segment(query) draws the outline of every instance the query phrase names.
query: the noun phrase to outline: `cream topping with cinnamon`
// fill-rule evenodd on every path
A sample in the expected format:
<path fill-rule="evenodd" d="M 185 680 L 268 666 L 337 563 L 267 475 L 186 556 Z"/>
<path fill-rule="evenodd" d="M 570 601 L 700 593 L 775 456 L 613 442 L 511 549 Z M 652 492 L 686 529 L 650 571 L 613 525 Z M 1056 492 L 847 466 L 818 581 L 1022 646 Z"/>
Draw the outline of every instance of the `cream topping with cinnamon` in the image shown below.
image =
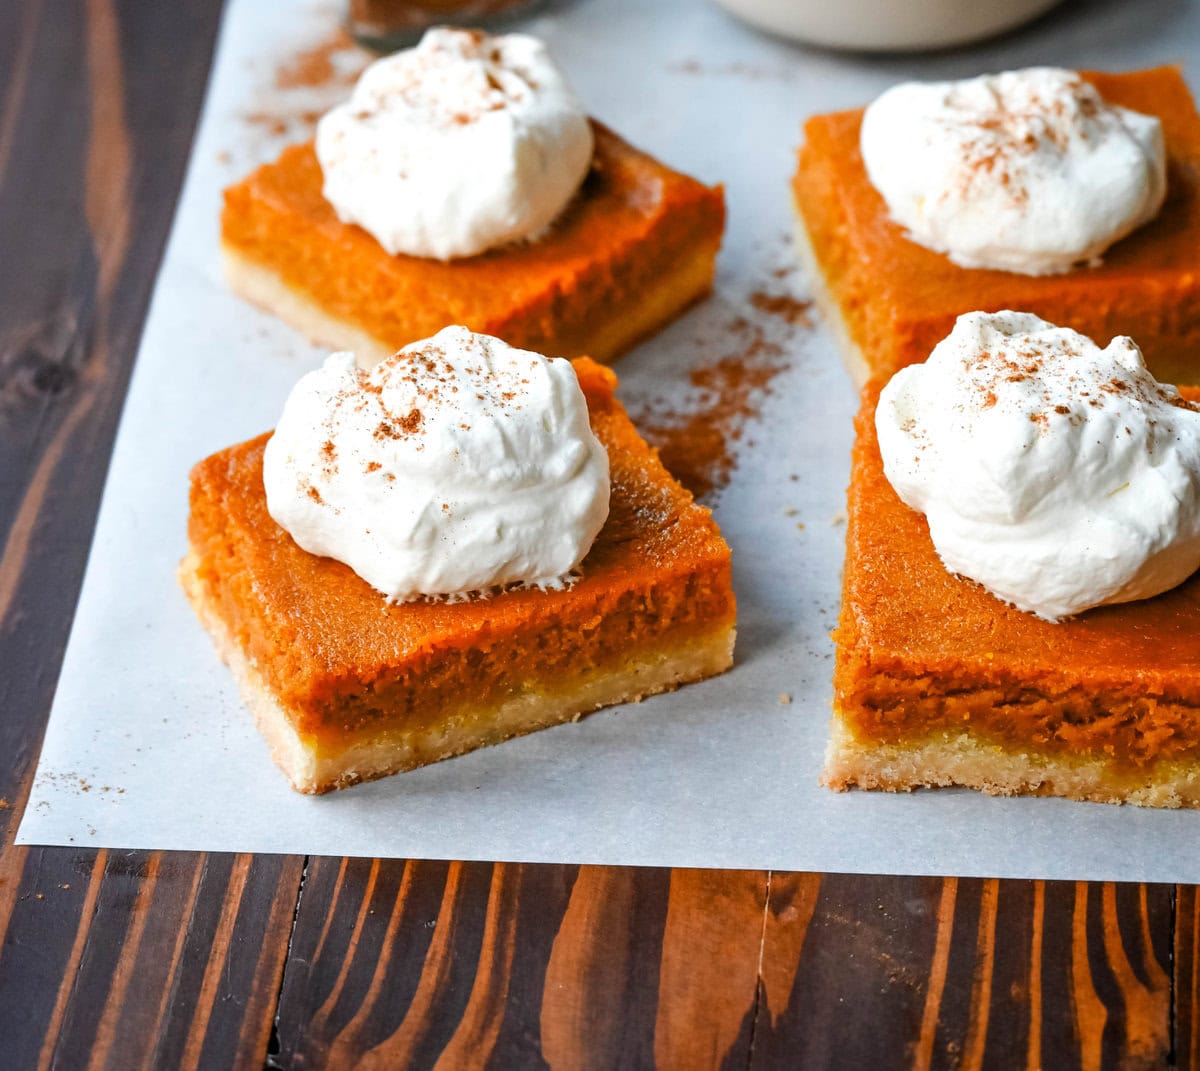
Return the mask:
<path fill-rule="evenodd" d="M 366 373 L 356 368 L 352 354 L 335 354 L 295 386 L 264 455 L 264 482 L 270 514 L 307 551 L 341 560 L 392 601 L 407 601 L 425 596 L 461 597 L 518 583 L 544 587 L 562 586 L 579 566 L 607 517 L 609 496 L 608 455 L 591 431 L 586 403 L 570 362 L 516 349 L 494 338 L 451 326 L 427 340 L 410 345 Z"/>
<path fill-rule="evenodd" d="M 443 259 L 470 257 L 505 243 L 537 236 L 553 222 L 578 190 L 590 167 L 594 140 L 586 114 L 540 40 L 519 34 L 490 37 L 478 31 L 441 28 L 428 31 L 418 46 L 378 60 L 363 72 L 349 101 L 331 110 L 318 123 L 315 148 L 324 176 L 323 193 L 343 222 L 358 224 L 374 236 L 388 253 Z"/>
<path fill-rule="evenodd" d="M 1097 261 L 1106 248 L 1158 214 L 1166 191 L 1165 147 L 1159 119 L 1109 104 L 1077 72 L 1053 68 L 1032 68 L 954 82 L 907 83 L 890 88 L 866 109 L 859 142 L 869 179 L 882 195 L 892 216 L 915 242 L 942 253 L 961 266 L 1004 270 L 1033 275 L 1057 273 Z"/>
<path fill-rule="evenodd" d="M 1174 587 L 1200 568 L 1200 409 L 1152 378 L 1134 341 L 1120 336 L 1103 349 L 1084 336 L 1026 313 L 965 314 L 924 363 L 900 370 L 882 391 L 875 418 L 886 476 L 903 502 L 927 515 L 932 542 L 948 570 L 980 582 L 998 598 L 1052 621 L 1096 606 L 1147 598 Z"/>

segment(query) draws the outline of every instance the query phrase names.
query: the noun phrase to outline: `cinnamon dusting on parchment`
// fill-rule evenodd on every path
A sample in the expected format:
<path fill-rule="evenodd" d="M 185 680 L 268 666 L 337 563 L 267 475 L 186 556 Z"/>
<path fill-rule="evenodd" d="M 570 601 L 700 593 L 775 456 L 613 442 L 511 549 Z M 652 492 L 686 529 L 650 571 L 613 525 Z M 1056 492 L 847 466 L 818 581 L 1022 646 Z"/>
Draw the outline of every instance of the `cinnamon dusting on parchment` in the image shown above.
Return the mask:
<path fill-rule="evenodd" d="M 758 415 L 776 377 L 789 365 L 786 343 L 795 329 L 810 326 L 809 303 L 786 295 L 757 291 L 748 298 L 750 310 L 780 320 L 787 329 L 782 338 L 778 330 L 771 331 L 763 316 L 736 315 L 727 322 L 722 333 L 729 347 L 718 357 L 693 369 L 688 376 L 694 392 L 687 401 L 672 406 L 658 399 L 635 415 L 635 422 L 648 441 L 658 449 L 664 465 L 693 495 L 711 502 L 728 483 L 737 465 L 737 448 L 742 441 L 746 424 Z"/>
<path fill-rule="evenodd" d="M 310 133 L 327 110 L 346 98 L 361 72 L 374 57 L 359 45 L 341 28 L 324 39 L 282 59 L 274 71 L 269 85 L 263 87 L 254 110 L 243 113 L 242 120 L 273 138 L 293 137 L 298 140 Z"/>
<path fill-rule="evenodd" d="M 287 58 L 276 70 L 274 82 L 276 88 L 285 90 L 300 87 L 322 87 L 336 81 L 351 86 L 357 77 L 357 72 L 350 76 L 339 72 L 334 62 L 334 56 L 342 51 L 357 50 L 357 46 L 351 36 L 343 29 L 339 28 L 327 38 L 308 48 Z"/>
<path fill-rule="evenodd" d="M 243 114 L 242 118 L 248 125 L 260 127 L 271 137 L 281 137 L 289 132 L 293 124 L 298 124 L 303 128 L 314 129 L 316 124 L 324 113 L 323 109 L 305 109 L 291 112 L 282 109 L 278 111 L 260 111 Z"/>
<path fill-rule="evenodd" d="M 786 293 L 770 293 L 760 290 L 751 294 L 750 302 L 753 307 L 763 312 L 781 317 L 790 325 L 811 326 L 810 310 L 812 302 L 798 299 Z"/>

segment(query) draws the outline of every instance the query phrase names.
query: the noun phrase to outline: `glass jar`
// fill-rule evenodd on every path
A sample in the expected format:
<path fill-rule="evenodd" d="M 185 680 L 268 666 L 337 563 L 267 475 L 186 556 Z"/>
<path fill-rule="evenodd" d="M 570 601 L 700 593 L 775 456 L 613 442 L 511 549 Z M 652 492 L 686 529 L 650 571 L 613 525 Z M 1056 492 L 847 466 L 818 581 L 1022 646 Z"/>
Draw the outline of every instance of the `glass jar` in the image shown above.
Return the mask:
<path fill-rule="evenodd" d="M 347 26 L 352 35 L 363 45 L 381 51 L 391 51 L 414 44 L 428 27 L 436 25 L 455 25 L 486 29 L 502 28 L 505 24 L 542 6 L 546 0 L 349 0 Z"/>

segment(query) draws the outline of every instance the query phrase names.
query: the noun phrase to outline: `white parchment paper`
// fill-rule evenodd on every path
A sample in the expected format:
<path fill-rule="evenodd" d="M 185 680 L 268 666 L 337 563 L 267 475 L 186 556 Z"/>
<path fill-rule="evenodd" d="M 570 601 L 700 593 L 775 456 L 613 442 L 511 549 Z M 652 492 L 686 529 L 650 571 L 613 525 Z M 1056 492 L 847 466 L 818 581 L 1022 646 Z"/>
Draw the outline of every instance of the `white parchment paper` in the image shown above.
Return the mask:
<path fill-rule="evenodd" d="M 281 60 L 329 37 L 338 5 L 234 3 L 228 8 L 206 107 L 126 404 L 74 626 L 19 842 L 97 846 L 836 871 L 1200 882 L 1200 815 L 1033 799 L 997 800 L 958 790 L 893 795 L 828 792 L 817 785 L 826 735 L 844 528 L 838 523 L 848 468 L 854 396 L 822 328 L 799 330 L 746 304 L 754 291 L 804 293 L 804 279 L 790 273 L 788 181 L 803 117 L 863 102 L 902 77 L 954 77 L 1033 63 L 1124 69 L 1180 60 L 1200 86 L 1200 8 L 1168 1 L 1075 3 L 1038 25 L 984 47 L 933 56 L 874 58 L 814 52 L 755 34 L 703 0 L 568 0 L 535 21 L 594 114 L 674 166 L 727 187 L 729 219 L 716 296 L 620 362 L 621 394 L 633 411 L 683 393 L 688 370 L 736 348 L 730 320 L 744 314 L 785 350 L 787 365 L 738 445 L 738 468 L 715 508 L 734 551 L 740 625 L 736 668 L 723 677 L 435 766 L 324 797 L 294 795 L 279 774 L 173 577 L 185 544 L 187 473 L 193 461 L 272 426 L 291 384 L 322 357 L 292 331 L 233 297 L 222 280 L 216 240 L 221 188 L 305 133 L 303 114 L 330 104 L 331 90 L 274 86 Z"/>

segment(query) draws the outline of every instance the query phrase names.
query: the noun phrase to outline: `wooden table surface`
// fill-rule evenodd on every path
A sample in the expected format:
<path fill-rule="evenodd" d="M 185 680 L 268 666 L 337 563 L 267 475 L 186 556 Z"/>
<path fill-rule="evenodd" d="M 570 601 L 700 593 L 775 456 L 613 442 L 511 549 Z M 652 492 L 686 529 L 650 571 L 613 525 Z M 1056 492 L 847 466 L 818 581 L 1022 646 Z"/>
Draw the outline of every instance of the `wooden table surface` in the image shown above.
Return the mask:
<path fill-rule="evenodd" d="M 118 416 L 189 151 L 220 14 L 218 2 L 13 1 L 0 5 L 0 776 L 0 1067 L 540 1067 L 1196 1068 L 1200 901 L 1193 887 L 318 858 L 14 847 L 12 841 L 26 799 L 75 606 Z"/>

